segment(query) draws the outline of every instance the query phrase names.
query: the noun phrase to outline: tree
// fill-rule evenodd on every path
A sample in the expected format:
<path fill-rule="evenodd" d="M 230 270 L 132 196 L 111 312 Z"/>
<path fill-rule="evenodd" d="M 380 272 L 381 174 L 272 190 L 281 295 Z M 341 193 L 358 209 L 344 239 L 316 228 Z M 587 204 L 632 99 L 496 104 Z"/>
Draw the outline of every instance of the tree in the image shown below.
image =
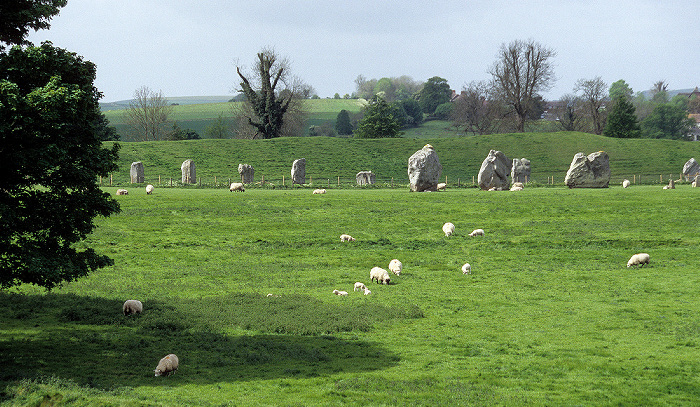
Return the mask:
<path fill-rule="evenodd" d="M 359 123 L 354 133 L 354 138 L 392 138 L 401 136 L 400 125 L 395 117 L 395 110 L 384 100 L 380 98 L 373 98 L 364 109 L 364 117 Z"/>
<path fill-rule="evenodd" d="M 619 93 L 617 97 L 613 102 L 609 112 L 606 126 L 603 132 L 604 136 L 620 138 L 639 138 L 641 133 L 635 112 L 634 106 L 629 99 L 624 93 Z"/>
<path fill-rule="evenodd" d="M 167 138 L 172 141 L 191 140 L 196 140 L 201 138 L 197 132 L 191 129 L 183 129 L 175 122 L 173 122 L 172 130 Z"/>
<path fill-rule="evenodd" d="M 120 137 L 115 127 L 109 125 L 109 121 L 106 117 L 104 113 L 100 112 L 95 119 L 93 126 L 94 130 L 98 135 L 102 141 L 119 141 Z"/>
<path fill-rule="evenodd" d="M 610 100 L 616 100 L 620 97 L 624 97 L 628 99 L 631 99 L 633 92 L 631 88 L 624 80 L 621 79 L 611 84 L 609 91 L 609 96 Z"/>
<path fill-rule="evenodd" d="M 116 170 L 119 144 L 115 143 L 110 149 L 103 148 L 101 137 L 96 128 L 100 122 L 99 99 L 101 95 L 93 85 L 96 74 L 95 65 L 75 54 L 45 42 L 41 46 L 13 47 L 6 53 L 0 54 L 0 184 L 0 287 L 5 288 L 24 283 L 50 288 L 86 275 L 94 270 L 114 263 L 106 256 L 97 254 L 92 248 L 80 249 L 75 246 L 95 228 L 94 218 L 119 212 L 119 205 L 109 194 L 101 191 L 96 179 Z"/>
<path fill-rule="evenodd" d="M 464 86 L 460 96 L 456 99 L 452 119 L 456 126 L 465 126 L 465 132 L 469 132 L 480 135 L 493 133 L 498 127 L 498 121 L 501 117 L 503 112 L 502 105 L 494 97 L 493 88 L 485 81 L 474 81 Z"/>
<path fill-rule="evenodd" d="M 67 4 L 67 0 L 4 0 L 0 2 L 0 51 L 6 49 L 2 43 L 20 45 L 30 45 L 26 38 L 30 30 L 36 31 L 49 28 L 51 18 L 59 13 L 60 9 Z"/>
<path fill-rule="evenodd" d="M 517 121 L 516 125 L 517 131 L 524 132 L 524 126 L 529 111 L 532 107 L 534 97 L 539 93 L 549 90 L 555 80 L 552 59 L 557 54 L 554 50 L 547 48 L 532 40 L 525 41 L 515 40 L 508 45 L 502 44 L 499 51 L 498 59 L 490 70 L 493 80 L 493 85 L 499 98 L 512 109 Z"/>
<path fill-rule="evenodd" d="M 437 106 L 450 101 L 452 92 L 446 79 L 436 76 L 428 79 L 419 93 L 419 103 L 424 113 L 429 114 L 429 115 L 434 113 Z"/>
<path fill-rule="evenodd" d="M 408 118 L 408 125 L 415 126 L 420 125 L 423 121 L 423 112 L 421 108 L 419 103 L 414 99 L 405 99 L 400 102 Z"/>
<path fill-rule="evenodd" d="M 652 101 L 659 103 L 665 103 L 669 101 L 667 90 L 668 90 L 668 83 L 664 80 L 660 80 L 653 84 L 651 89 Z"/>
<path fill-rule="evenodd" d="M 566 131 L 580 131 L 583 127 L 583 116 L 581 112 L 582 108 L 582 103 L 581 98 L 573 94 L 567 94 L 560 98 L 558 105 L 555 109 L 555 113 L 557 117 L 557 122 L 562 129 Z"/>
<path fill-rule="evenodd" d="M 225 139 L 229 138 L 229 125 L 224 118 L 223 113 L 220 113 L 216 120 L 211 124 L 204 129 L 204 134 L 206 138 L 217 139 Z"/>
<path fill-rule="evenodd" d="M 353 131 L 352 125 L 350 119 L 349 112 L 343 108 L 338 114 L 336 118 L 335 129 L 338 135 L 348 135 L 352 134 L 352 129 Z"/>
<path fill-rule="evenodd" d="M 695 124 L 695 120 L 688 117 L 687 111 L 682 104 L 678 104 L 671 102 L 660 104 L 654 108 L 651 114 L 641 121 L 640 125 L 642 133 L 642 137 L 649 138 L 658 138 L 683 139 L 686 135 L 690 133 Z"/>
<path fill-rule="evenodd" d="M 132 136 L 136 141 L 152 141 L 165 140 L 168 135 L 165 125 L 173 109 L 164 96 L 161 91 L 155 92 L 145 86 L 143 86 L 134 92 L 133 98 L 124 112 L 125 120 L 130 127 Z"/>
<path fill-rule="evenodd" d="M 303 101 L 313 93 L 313 88 L 290 74 L 290 64 L 287 59 L 281 58 L 272 50 L 263 50 L 257 54 L 254 74 L 245 76 L 239 66 L 236 71 L 241 79 L 241 90 L 246 96 L 242 108 L 238 113 L 244 124 L 254 131 L 249 134 L 245 133 L 247 128 L 239 126 L 243 137 L 268 139 L 283 136 L 301 135 L 306 114 Z"/>
<path fill-rule="evenodd" d="M 594 133 L 600 135 L 605 127 L 605 105 L 608 100 L 608 86 L 600 76 L 593 79 L 580 79 L 575 83 L 574 92 L 581 92 L 581 101 Z"/>

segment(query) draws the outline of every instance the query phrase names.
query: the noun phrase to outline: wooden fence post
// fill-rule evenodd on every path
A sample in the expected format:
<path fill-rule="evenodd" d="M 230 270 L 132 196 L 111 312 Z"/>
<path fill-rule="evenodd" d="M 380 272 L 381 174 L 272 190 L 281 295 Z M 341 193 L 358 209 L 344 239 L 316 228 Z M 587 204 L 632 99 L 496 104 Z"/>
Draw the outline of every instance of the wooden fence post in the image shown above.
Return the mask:
<path fill-rule="evenodd" d="M 112 179 L 113 175 L 111 173 L 110 176 L 110 186 L 112 186 L 113 178 Z"/>
<path fill-rule="evenodd" d="M 283 174 L 282 179 L 283 186 L 285 186 L 285 177 Z"/>

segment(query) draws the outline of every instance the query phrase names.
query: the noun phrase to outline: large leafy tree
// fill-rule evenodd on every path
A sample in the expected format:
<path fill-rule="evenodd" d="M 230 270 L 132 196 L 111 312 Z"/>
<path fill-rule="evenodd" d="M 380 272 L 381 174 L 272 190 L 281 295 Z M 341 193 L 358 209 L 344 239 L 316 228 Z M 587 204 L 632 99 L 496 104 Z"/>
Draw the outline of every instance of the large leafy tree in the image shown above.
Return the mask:
<path fill-rule="evenodd" d="M 433 114 L 438 106 L 450 101 L 452 92 L 446 79 L 436 76 L 428 79 L 419 93 L 419 103 L 424 113 L 429 114 Z"/>
<path fill-rule="evenodd" d="M 348 135 L 352 134 L 353 129 L 348 110 L 342 109 L 338 114 L 336 118 L 335 127 L 336 132 L 340 135 Z"/>
<path fill-rule="evenodd" d="M 381 98 L 375 98 L 369 102 L 364 111 L 364 116 L 359 123 L 357 128 L 354 133 L 354 138 L 390 138 L 399 137 L 401 133 L 400 130 L 401 125 L 396 118 L 397 113 L 395 108 Z"/>
<path fill-rule="evenodd" d="M 30 45 L 26 38 L 30 30 L 36 30 L 49 28 L 51 18 L 59 13 L 60 9 L 67 4 L 67 0 L 2 0 L 0 3 L 0 51 L 4 50 L 4 44 Z"/>
<path fill-rule="evenodd" d="M 620 138 L 639 138 L 641 133 L 634 106 L 629 99 L 624 93 L 620 93 L 615 100 L 613 100 L 612 105 L 609 111 L 606 126 L 603 132 L 604 136 Z"/>
<path fill-rule="evenodd" d="M 642 133 L 642 137 L 649 138 L 659 138 L 682 139 L 690 133 L 695 124 L 695 120 L 688 117 L 688 113 L 686 107 L 688 103 L 684 100 L 682 101 L 686 103 L 674 103 L 674 101 L 657 105 L 649 115 L 641 121 L 640 125 Z"/>

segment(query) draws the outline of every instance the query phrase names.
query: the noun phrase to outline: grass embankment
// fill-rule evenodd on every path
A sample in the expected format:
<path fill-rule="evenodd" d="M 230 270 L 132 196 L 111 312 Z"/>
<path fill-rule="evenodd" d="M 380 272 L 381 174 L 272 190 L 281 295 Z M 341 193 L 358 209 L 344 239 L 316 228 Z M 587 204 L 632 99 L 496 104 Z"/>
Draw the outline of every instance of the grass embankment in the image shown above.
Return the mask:
<path fill-rule="evenodd" d="M 642 175 L 642 183 L 668 182 L 669 174 L 676 180 L 685 162 L 692 157 L 700 158 L 700 144 L 672 140 L 616 139 L 576 132 L 489 135 L 457 138 L 415 139 L 409 138 L 364 140 L 321 137 L 283 138 L 268 140 L 204 140 L 165 142 L 121 143 L 119 171 L 113 174 L 114 184 L 128 184 L 131 162 L 142 161 L 145 168 L 146 182 L 158 185 L 158 176 L 163 185 L 171 178 L 176 182 L 181 178 L 180 166 L 184 160 L 191 159 L 195 162 L 198 177 L 203 178 L 203 183 L 212 185 L 215 175 L 218 183 L 225 185 L 228 179 L 238 179 L 238 163 L 249 163 L 255 168 L 256 183 L 264 176 L 266 181 L 281 185 L 283 175 L 288 186 L 292 161 L 299 158 L 307 158 L 307 182 L 313 181 L 318 186 L 332 187 L 337 184 L 337 176 L 348 185 L 353 184 L 357 171 L 372 170 L 380 183 L 390 183 L 393 176 L 395 184 L 404 185 L 408 183 L 407 159 L 427 142 L 435 147 L 443 168 L 442 174 L 450 185 L 471 184 L 490 149 L 502 150 L 509 158 L 527 158 L 531 160 L 533 181 L 545 185 L 552 176 L 555 183 L 561 185 L 574 155 L 578 152 L 589 153 L 602 150 L 609 154 L 612 176 L 611 184 L 619 184 L 622 179 Z"/>
<path fill-rule="evenodd" d="M 218 189 L 158 189 L 150 196 L 138 192 L 118 197 L 123 212 L 100 222 L 87 244 L 115 259 L 115 265 L 45 295 L 27 286 L 0 293 L 0 398 L 6 405 L 36 405 L 53 402 L 77 405 L 426 405 L 697 405 L 700 401 L 700 276 L 698 220 L 687 210 L 697 204 L 698 190 L 684 184 L 669 192 L 653 186 L 588 190 L 557 188 L 527 188 L 521 192 L 488 193 L 472 189 L 452 189 L 442 193 L 410 193 L 403 189 L 337 190 L 314 196 L 306 189 L 284 190 L 252 189 L 240 194 Z M 386 287 L 368 283 L 371 266 L 385 267 L 393 257 L 402 260 L 405 270 Z M 180 356 L 180 371 L 168 378 L 152 377 L 157 360 L 171 351 Z M 120 315 L 122 301 L 133 298 L 144 301 L 144 314 L 127 318 Z M 627 270 L 626 261 L 635 252 L 650 252 L 651 266 Z M 355 281 L 365 281 L 373 292 L 368 297 L 351 291 Z M 440 228 L 446 220 L 456 224 L 456 234 L 446 239 Z M 477 226 L 486 230 L 484 238 L 471 238 L 466 235 Z M 465 261 L 472 264 L 473 275 L 464 276 L 459 268 Z M 357 242 L 340 243 L 341 232 L 353 235 Z M 330 294 L 333 289 L 350 291 L 348 298 Z"/>

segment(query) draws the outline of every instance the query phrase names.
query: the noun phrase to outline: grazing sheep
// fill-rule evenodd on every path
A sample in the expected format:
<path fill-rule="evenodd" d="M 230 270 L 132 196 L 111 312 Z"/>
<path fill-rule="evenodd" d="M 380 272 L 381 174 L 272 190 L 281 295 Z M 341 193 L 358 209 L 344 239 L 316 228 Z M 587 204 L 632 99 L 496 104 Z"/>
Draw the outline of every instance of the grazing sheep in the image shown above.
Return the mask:
<path fill-rule="evenodd" d="M 454 233 L 455 228 L 454 224 L 448 222 L 443 225 L 442 229 L 446 236 L 447 237 L 448 237 Z"/>
<path fill-rule="evenodd" d="M 444 191 L 446 188 L 446 183 L 438 183 L 436 189 L 439 191 Z"/>
<path fill-rule="evenodd" d="M 402 270 L 402 262 L 397 259 L 392 259 L 394 260 L 391 260 L 388 267 L 391 272 L 398 276 L 401 274 Z"/>
<path fill-rule="evenodd" d="M 515 185 L 510 188 L 510 191 L 521 191 L 525 188 L 519 186 L 515 186 Z"/>
<path fill-rule="evenodd" d="M 143 306 L 141 302 L 137 300 L 128 300 L 124 302 L 123 307 L 123 314 L 125 315 L 140 314 L 143 310 Z"/>
<path fill-rule="evenodd" d="M 116 195 L 128 195 L 128 190 L 124 189 L 119 189 L 116 191 Z"/>
<path fill-rule="evenodd" d="M 520 182 L 514 182 L 511 187 L 511 191 L 513 186 L 518 188 L 524 189 L 524 183 Z"/>
<path fill-rule="evenodd" d="M 271 293 L 269 293 L 268 292 L 267 297 L 280 297 L 279 295 L 275 295 Z"/>
<path fill-rule="evenodd" d="M 168 354 L 160 360 L 154 372 L 156 377 L 161 376 L 167 376 L 174 373 L 178 369 L 179 363 L 178 357 L 174 354 Z"/>
<path fill-rule="evenodd" d="M 628 188 L 631 184 L 629 180 L 628 179 L 624 179 L 626 180 L 623 180 L 622 185 L 623 188 Z"/>
<path fill-rule="evenodd" d="M 230 191 L 232 192 L 236 191 L 245 192 L 244 184 L 242 183 L 232 183 L 230 186 Z"/>
<path fill-rule="evenodd" d="M 361 282 L 356 282 L 354 285 L 354 291 L 362 291 L 367 289 L 367 287 Z"/>
<path fill-rule="evenodd" d="M 369 289 L 365 288 L 364 291 L 364 295 L 368 295 L 372 293 L 371 292 Z"/>
<path fill-rule="evenodd" d="M 333 290 L 333 294 L 335 294 L 341 296 L 347 296 L 348 294 L 349 293 L 345 291 Z"/>
<path fill-rule="evenodd" d="M 154 190 L 154 186 L 150 184 L 146 186 L 145 191 L 146 189 L 146 194 L 148 195 L 152 194 Z"/>
<path fill-rule="evenodd" d="M 342 242 L 351 241 L 355 241 L 356 239 L 349 235 L 345 234 L 341 234 L 340 237 L 340 241 Z"/>
<path fill-rule="evenodd" d="M 474 229 L 469 235 L 470 237 L 479 236 L 484 236 L 485 234 L 484 230 L 482 229 Z"/>
<path fill-rule="evenodd" d="M 465 263 L 462 267 L 461 269 L 462 269 L 463 274 L 471 274 L 471 267 L 469 263 Z"/>
<path fill-rule="evenodd" d="M 629 267 L 638 265 L 643 268 L 644 264 L 649 264 L 649 258 L 650 258 L 649 254 L 645 253 L 639 253 L 632 256 L 627 263 L 627 267 L 629 268 Z"/>
<path fill-rule="evenodd" d="M 370 272 L 370 278 L 372 281 L 376 280 L 377 284 L 382 284 L 386 285 L 390 283 L 390 277 L 387 271 L 388 270 L 383 269 L 379 267 L 373 267 Z"/>
<path fill-rule="evenodd" d="M 326 194 L 326 189 L 316 189 L 311 193 L 314 194 Z"/>

